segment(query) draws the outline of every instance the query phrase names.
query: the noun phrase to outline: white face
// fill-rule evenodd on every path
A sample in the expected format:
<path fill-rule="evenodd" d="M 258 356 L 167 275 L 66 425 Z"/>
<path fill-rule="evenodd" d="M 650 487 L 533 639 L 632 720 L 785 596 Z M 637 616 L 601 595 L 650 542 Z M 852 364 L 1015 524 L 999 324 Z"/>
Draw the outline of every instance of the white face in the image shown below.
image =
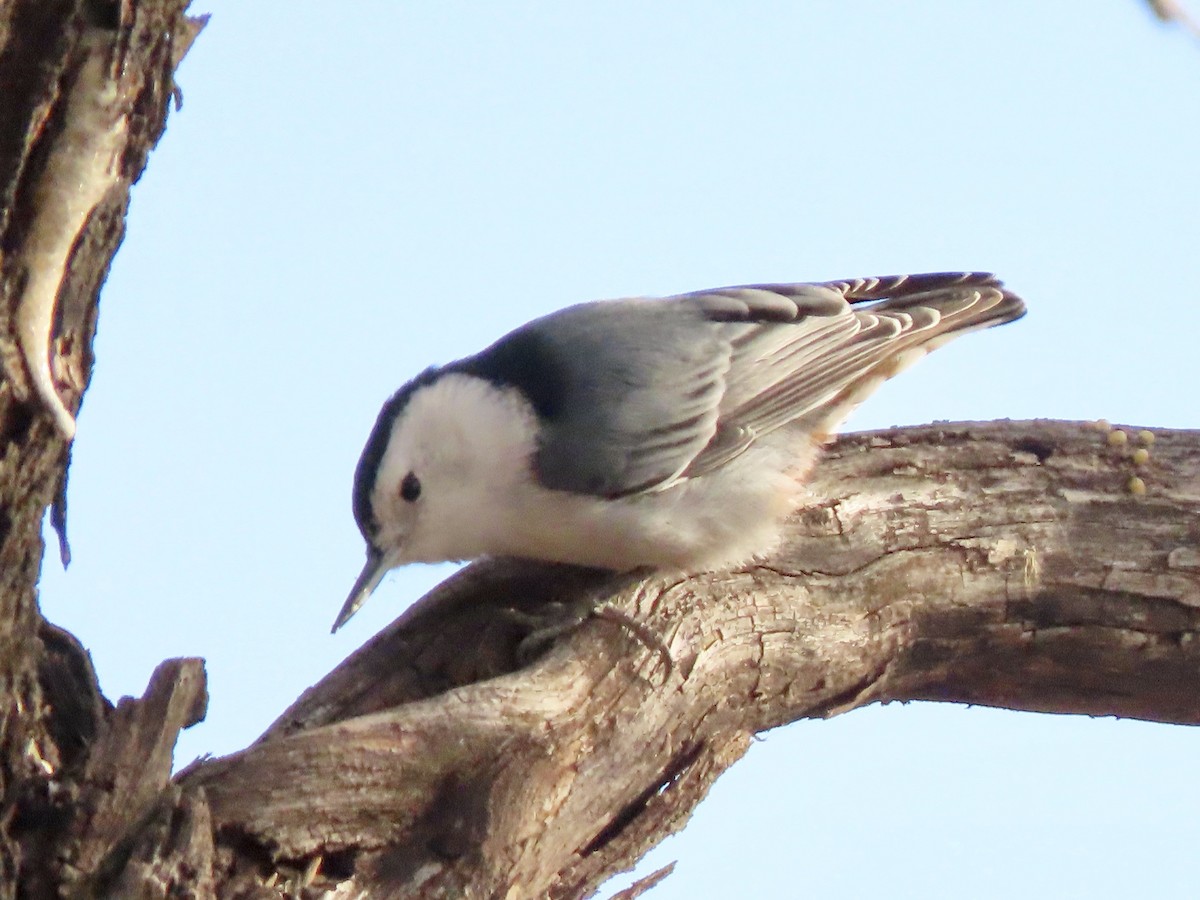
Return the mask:
<path fill-rule="evenodd" d="M 416 391 L 396 420 L 378 470 L 371 496 L 372 513 L 379 528 L 373 543 L 384 556 L 387 569 L 410 562 L 435 562 L 466 559 L 501 552 L 507 531 L 492 513 L 512 508 L 514 489 L 531 479 L 530 463 L 536 444 L 536 422 L 528 406 L 513 389 L 501 389 L 472 376 L 451 373 Z"/>

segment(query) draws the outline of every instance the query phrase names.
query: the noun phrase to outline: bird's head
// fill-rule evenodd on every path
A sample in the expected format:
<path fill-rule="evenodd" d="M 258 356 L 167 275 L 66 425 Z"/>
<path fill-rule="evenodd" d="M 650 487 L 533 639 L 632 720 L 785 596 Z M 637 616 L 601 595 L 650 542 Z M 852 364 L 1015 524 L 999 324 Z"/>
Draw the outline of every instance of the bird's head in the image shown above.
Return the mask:
<path fill-rule="evenodd" d="M 353 513 L 366 544 L 367 560 L 333 626 L 335 632 L 363 605 L 389 570 L 409 563 L 463 560 L 496 551 L 489 513 L 513 483 L 530 478 L 529 461 L 536 445 L 536 427 L 532 412 L 517 392 L 472 375 L 432 368 L 407 384 L 383 405 L 356 468 L 353 493 Z"/>

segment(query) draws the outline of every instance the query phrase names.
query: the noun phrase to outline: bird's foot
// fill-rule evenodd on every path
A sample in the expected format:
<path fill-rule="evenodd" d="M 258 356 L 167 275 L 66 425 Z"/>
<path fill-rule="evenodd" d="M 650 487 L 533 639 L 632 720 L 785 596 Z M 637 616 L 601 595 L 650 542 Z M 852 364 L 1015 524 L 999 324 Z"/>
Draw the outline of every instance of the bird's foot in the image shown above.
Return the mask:
<path fill-rule="evenodd" d="M 506 615 L 531 630 L 518 644 L 517 652 L 522 664 L 529 662 L 556 639 L 575 630 L 590 619 L 596 619 L 614 624 L 627 631 L 641 644 L 658 655 L 665 665 L 668 678 L 674 665 L 668 646 L 659 635 L 627 613 L 606 602 L 597 603 L 586 600 L 578 600 L 571 603 L 554 602 L 546 604 L 546 612 L 535 614 L 509 608 Z"/>

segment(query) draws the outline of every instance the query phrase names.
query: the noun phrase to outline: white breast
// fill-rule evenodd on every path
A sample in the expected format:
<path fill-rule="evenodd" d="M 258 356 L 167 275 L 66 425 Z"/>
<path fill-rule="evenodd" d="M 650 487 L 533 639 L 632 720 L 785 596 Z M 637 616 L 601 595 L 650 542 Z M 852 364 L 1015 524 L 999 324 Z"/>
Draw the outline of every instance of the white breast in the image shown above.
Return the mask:
<path fill-rule="evenodd" d="M 519 393 L 470 376 L 455 374 L 444 377 L 415 395 L 384 460 L 382 484 L 396 484 L 411 467 L 424 485 L 418 517 L 404 542 L 404 561 L 434 561 L 492 556 L 516 556 L 621 570 L 644 566 L 685 571 L 701 571 L 745 561 L 775 545 L 781 521 L 801 500 L 803 478 L 817 455 L 808 437 L 781 429 L 720 468 L 666 489 L 614 499 L 547 489 L 538 484 L 533 469 L 536 447 L 536 417 Z"/>

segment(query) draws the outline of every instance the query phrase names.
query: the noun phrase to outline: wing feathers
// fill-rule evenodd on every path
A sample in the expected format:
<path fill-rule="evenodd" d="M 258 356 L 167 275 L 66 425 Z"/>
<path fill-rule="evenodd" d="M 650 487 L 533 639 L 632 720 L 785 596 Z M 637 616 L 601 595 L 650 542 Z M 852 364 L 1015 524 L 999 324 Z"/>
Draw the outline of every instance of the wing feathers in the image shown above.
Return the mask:
<path fill-rule="evenodd" d="M 804 284 L 757 285 L 716 289 L 655 301 L 639 300 L 584 304 L 535 322 L 510 337 L 513 353 L 499 345 L 505 364 L 529 381 L 525 392 L 541 390 L 541 440 L 534 468 L 546 487 L 613 497 L 667 488 L 682 478 L 703 475 L 735 458 L 760 437 L 792 422 L 815 433 L 830 431 L 881 382 L 958 334 L 1012 320 L 1024 314 L 1024 304 L 988 273 L 939 273 Z M 532 344 L 544 359 L 537 367 L 524 365 L 523 344 Z M 558 373 L 552 391 L 532 375 L 544 370 Z"/>
<path fill-rule="evenodd" d="M 1018 318 L 1025 306 L 989 273 L 964 273 L 870 278 L 819 285 L 843 297 L 843 310 L 824 319 L 806 319 L 791 327 L 755 325 L 730 337 L 734 351 L 721 404 L 717 435 L 683 473 L 692 478 L 723 464 L 748 445 L 747 434 L 757 438 L 798 419 L 820 433 L 831 431 L 878 385 L 958 334 Z"/>

